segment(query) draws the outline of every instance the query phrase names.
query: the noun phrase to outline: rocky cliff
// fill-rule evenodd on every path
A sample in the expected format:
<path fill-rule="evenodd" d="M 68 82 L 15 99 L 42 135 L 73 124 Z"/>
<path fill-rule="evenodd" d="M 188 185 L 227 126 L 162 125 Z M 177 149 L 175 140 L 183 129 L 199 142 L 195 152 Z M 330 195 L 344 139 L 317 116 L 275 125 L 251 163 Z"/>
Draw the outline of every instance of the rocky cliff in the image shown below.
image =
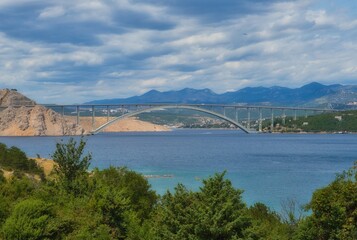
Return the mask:
<path fill-rule="evenodd" d="M 16 91 L 6 89 L 4 90 L 0 90 L 0 136 L 50 136 L 73 135 L 78 135 L 85 134 L 85 130 L 74 122 L 68 119 L 63 118 L 61 115 L 52 110 L 40 105 L 36 105 L 35 102 Z"/>
<path fill-rule="evenodd" d="M 0 90 L 0 107 L 17 106 L 32 106 L 36 105 L 36 102 L 30 99 L 18 92 L 14 88 L 13 90 L 7 89 L 4 89 Z"/>

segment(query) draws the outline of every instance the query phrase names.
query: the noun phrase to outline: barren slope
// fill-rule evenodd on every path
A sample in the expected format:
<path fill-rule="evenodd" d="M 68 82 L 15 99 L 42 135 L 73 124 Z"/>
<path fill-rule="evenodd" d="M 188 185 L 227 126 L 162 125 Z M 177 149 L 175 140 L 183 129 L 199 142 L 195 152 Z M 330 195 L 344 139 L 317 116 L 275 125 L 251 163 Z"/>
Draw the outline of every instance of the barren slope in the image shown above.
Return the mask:
<path fill-rule="evenodd" d="M 123 119 L 114 123 L 103 130 L 105 132 L 118 132 L 139 131 L 167 131 L 171 130 L 167 127 L 150 123 L 148 122 L 141 121 L 134 118 L 126 118 L 128 119 Z M 93 130 L 92 127 L 92 118 L 90 117 L 81 117 L 80 120 L 80 125 L 84 128 L 86 132 L 89 132 Z M 96 128 L 106 123 L 108 118 L 104 117 L 95 117 L 94 127 Z M 74 121 L 76 117 L 65 117 L 73 121 Z M 110 120 L 112 119 L 111 117 Z"/>
<path fill-rule="evenodd" d="M 21 107 L 19 108 L 9 107 L 4 110 L 0 112 L 0 136 L 50 136 L 73 135 L 77 135 L 86 134 L 83 128 L 70 121 L 67 119 L 62 118 L 62 116 L 52 110 L 39 105 L 32 107 Z"/>

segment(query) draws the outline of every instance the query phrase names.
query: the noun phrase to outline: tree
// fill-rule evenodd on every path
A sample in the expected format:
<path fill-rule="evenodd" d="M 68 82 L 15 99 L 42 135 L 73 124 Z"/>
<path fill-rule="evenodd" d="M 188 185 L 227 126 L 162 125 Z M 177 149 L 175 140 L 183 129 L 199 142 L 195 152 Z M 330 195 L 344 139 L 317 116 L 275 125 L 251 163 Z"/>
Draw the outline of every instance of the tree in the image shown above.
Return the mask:
<path fill-rule="evenodd" d="M 164 195 L 162 199 L 162 203 L 158 210 L 157 215 L 155 215 L 156 226 L 158 238 L 163 239 L 213 239 L 221 240 L 228 239 L 240 239 L 246 237 L 246 231 L 251 224 L 251 220 L 246 213 L 247 209 L 241 198 L 242 190 L 235 189 L 229 180 L 224 179 L 225 172 L 214 176 L 203 181 L 203 187 L 201 187 L 199 192 L 193 192 L 189 191 L 182 185 L 178 185 L 175 189 L 174 195 L 169 192 Z"/>
<path fill-rule="evenodd" d="M 5 239 L 16 239 L 20 240 L 31 239 L 59 239 L 61 233 L 60 229 L 61 227 L 58 221 L 55 220 L 55 215 L 52 209 L 51 205 L 43 201 L 34 199 L 27 199 L 17 204 L 9 217 L 4 224 L 2 228 L 3 235 Z"/>
<path fill-rule="evenodd" d="M 297 235 L 297 239 L 322 239 L 320 240 L 335 239 L 348 240 L 357 239 L 357 161 L 354 166 L 349 170 L 342 173 L 330 184 L 326 187 L 315 191 L 308 207 L 312 212 L 311 216 L 307 217 L 300 226 Z"/>
<path fill-rule="evenodd" d="M 128 169 L 124 167 L 117 168 L 111 167 L 100 171 L 98 170 L 94 171 L 93 177 L 97 182 L 109 187 L 114 191 L 121 191 L 123 196 L 130 200 L 130 208 L 138 213 L 139 218 L 143 219 L 148 218 L 153 209 L 154 204 L 156 203 L 157 199 L 156 192 L 149 188 L 151 187 L 147 180 L 140 174 Z"/>
<path fill-rule="evenodd" d="M 56 174 L 57 173 L 61 183 L 63 183 L 67 190 L 73 190 L 76 181 L 83 175 L 87 175 L 87 171 L 91 161 L 92 157 L 90 153 L 83 157 L 82 158 L 83 153 L 86 143 L 82 137 L 78 143 L 71 137 L 67 143 L 60 142 L 56 144 L 56 149 L 52 157 L 52 158 L 56 164 L 54 169 Z"/>
<path fill-rule="evenodd" d="M 290 232 L 290 225 L 282 222 L 282 220 L 279 214 L 271 210 L 264 204 L 260 202 L 256 203 L 248 209 L 248 214 L 252 220 L 252 225 L 249 229 L 250 237 L 252 239 L 276 240 L 277 239 L 281 240 L 285 240 L 291 239 Z"/>
<path fill-rule="evenodd" d="M 235 189 L 232 184 L 228 179 L 224 179 L 225 172 L 222 173 L 213 175 L 215 176 L 203 181 L 203 186 L 198 194 L 198 198 L 201 203 L 199 206 L 199 222 L 196 228 L 196 232 L 200 239 L 234 239 L 243 238 L 245 234 L 245 230 L 250 226 L 251 220 L 246 213 L 246 206 L 242 200 L 241 194 L 242 196 L 243 191 L 239 189 Z"/>

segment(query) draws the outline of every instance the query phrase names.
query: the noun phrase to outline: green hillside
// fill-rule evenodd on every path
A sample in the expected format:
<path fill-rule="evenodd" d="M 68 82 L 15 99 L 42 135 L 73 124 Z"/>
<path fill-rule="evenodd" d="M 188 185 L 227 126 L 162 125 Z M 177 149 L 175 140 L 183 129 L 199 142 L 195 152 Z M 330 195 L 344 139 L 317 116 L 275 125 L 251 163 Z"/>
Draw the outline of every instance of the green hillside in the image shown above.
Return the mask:
<path fill-rule="evenodd" d="M 327 113 L 305 117 L 300 117 L 295 120 L 291 117 L 285 118 L 285 124 L 283 123 L 283 119 L 279 118 L 274 120 L 274 131 L 289 132 L 343 132 L 341 133 L 350 132 L 357 132 L 357 111 L 339 111 L 341 112 Z M 263 127 L 265 131 L 270 130 L 271 121 L 268 120 L 263 122 Z"/>

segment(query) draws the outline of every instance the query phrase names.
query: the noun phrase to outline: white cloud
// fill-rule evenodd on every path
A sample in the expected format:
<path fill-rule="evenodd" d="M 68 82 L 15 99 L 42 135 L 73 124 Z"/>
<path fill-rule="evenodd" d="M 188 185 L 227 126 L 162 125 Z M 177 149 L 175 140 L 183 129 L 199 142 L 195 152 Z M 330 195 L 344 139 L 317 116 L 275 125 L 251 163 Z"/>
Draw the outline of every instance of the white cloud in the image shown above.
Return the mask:
<path fill-rule="evenodd" d="M 50 7 L 46 8 L 40 13 L 39 18 L 42 19 L 56 18 L 64 15 L 65 14 L 65 10 L 63 6 L 56 6 L 54 7 Z"/>
<path fill-rule="evenodd" d="M 186 37 L 173 42 L 171 44 L 175 46 L 186 46 L 197 45 L 201 46 L 214 45 L 221 43 L 228 41 L 227 40 L 225 33 L 219 32 L 215 32 L 217 33 L 202 34 L 198 34 Z"/>
<path fill-rule="evenodd" d="M 265 11 L 232 17 L 228 18 L 224 21 L 206 23 L 203 16 L 187 15 L 183 16 L 168 5 L 151 4 L 144 2 L 124 0 L 61 0 L 52 5 L 40 0 L 27 2 L 39 4 L 38 18 L 26 24 L 32 34 L 43 29 L 51 29 L 56 23 L 60 23 L 59 28 L 49 32 L 40 32 L 36 39 L 32 35 L 26 38 L 22 34 L 0 33 L 0 83 L 4 86 L 16 88 L 21 86 L 39 102 L 44 102 L 49 99 L 61 103 L 83 102 L 96 98 L 126 97 L 143 93 L 153 88 L 160 90 L 180 89 L 185 87 L 210 88 L 218 93 L 247 86 L 267 86 L 278 85 L 297 87 L 312 81 L 320 81 L 324 83 L 344 83 L 339 80 L 357 78 L 357 47 L 355 42 L 357 21 L 350 16 L 337 11 L 333 12 L 321 5 L 311 5 L 317 1 L 307 0 L 280 2 L 273 4 L 267 4 Z M 82 35 L 95 40 L 88 44 L 81 42 L 57 41 L 56 34 L 77 37 Z M 172 26 L 164 28 L 135 24 L 145 20 L 163 23 L 171 22 Z M 10 6 L 16 6 L 15 1 L 0 1 L 0 10 Z M 69 29 L 78 29 L 78 32 L 65 32 Z M 58 89 L 59 83 L 66 87 Z M 128 14 L 126 20 L 122 13 Z M 45 41 L 52 35 L 51 41 Z"/>
<path fill-rule="evenodd" d="M 79 50 L 69 54 L 64 54 L 62 58 L 62 60 L 67 61 L 65 60 L 73 61 L 75 64 L 80 65 L 97 65 L 103 63 L 104 59 L 103 58 L 100 54 L 93 52 L 87 51 L 83 51 Z"/>

